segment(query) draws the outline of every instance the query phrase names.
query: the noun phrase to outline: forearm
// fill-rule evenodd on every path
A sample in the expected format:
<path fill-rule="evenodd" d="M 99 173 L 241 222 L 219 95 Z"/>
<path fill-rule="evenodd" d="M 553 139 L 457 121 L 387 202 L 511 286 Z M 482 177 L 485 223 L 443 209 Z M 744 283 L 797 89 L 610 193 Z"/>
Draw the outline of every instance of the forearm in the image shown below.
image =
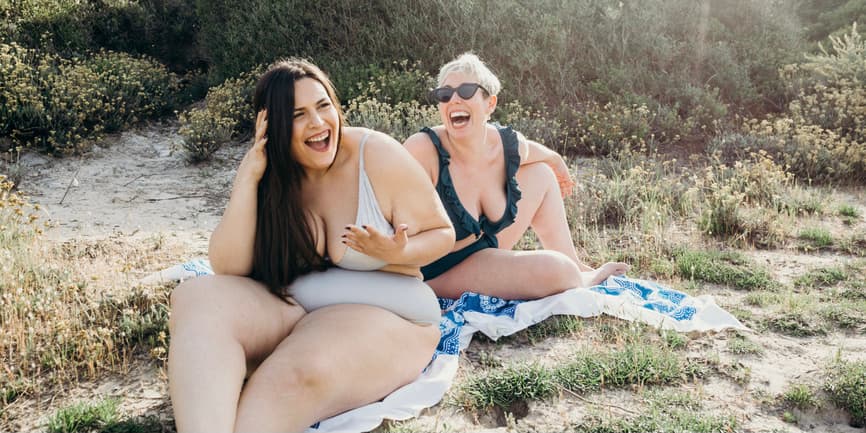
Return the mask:
<path fill-rule="evenodd" d="M 228 204 L 221 220 L 211 236 L 209 247 L 209 257 L 212 268 L 216 274 L 241 275 L 245 276 L 251 273 L 253 265 L 253 253 L 255 237 L 257 210 L 257 183 L 253 182 L 236 181 Z"/>
<path fill-rule="evenodd" d="M 449 226 L 424 231 L 409 237 L 407 242 L 403 249 L 396 254 L 389 263 L 397 265 L 424 266 L 447 254 L 453 247 L 455 239 L 454 230 Z"/>
<path fill-rule="evenodd" d="M 521 165 L 538 162 L 542 162 L 555 167 L 560 164 L 564 164 L 564 160 L 558 153 L 547 147 L 537 142 L 531 140 L 527 140 L 528 150 L 526 158 L 521 161 Z"/>

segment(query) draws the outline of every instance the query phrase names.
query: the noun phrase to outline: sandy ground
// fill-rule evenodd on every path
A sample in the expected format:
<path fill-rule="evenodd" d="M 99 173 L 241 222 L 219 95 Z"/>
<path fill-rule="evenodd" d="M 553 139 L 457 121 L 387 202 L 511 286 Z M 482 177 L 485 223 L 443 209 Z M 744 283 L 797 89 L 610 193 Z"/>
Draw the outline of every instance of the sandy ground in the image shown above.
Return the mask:
<path fill-rule="evenodd" d="M 154 124 L 106 138 L 110 146 L 98 147 L 83 157 L 54 159 L 32 153 L 22 157 L 23 175 L 20 189 L 41 205 L 53 226 L 48 232 L 49 238 L 60 241 L 78 238 L 129 237 L 163 235 L 185 244 L 191 258 L 205 255 L 209 234 L 218 222 L 229 193 L 235 169 L 245 150 L 245 145 L 226 146 L 211 163 L 195 166 L 188 165 L 180 152 L 176 123 Z M 792 380 L 807 382 L 820 380 L 819 368 L 839 353 L 849 359 L 866 359 L 866 336 L 835 333 L 822 338 L 800 339 L 767 333 L 748 336 L 765 350 L 764 356 L 736 357 L 724 351 L 727 335 L 702 336 L 695 350 L 718 353 L 722 363 L 740 363 L 749 370 L 751 379 L 745 386 L 714 376 L 704 383 L 690 386 L 689 391 L 703 396 L 709 411 L 734 414 L 740 420 L 743 431 L 832 432 L 837 433 L 863 431 L 847 426 L 846 416 L 829 407 L 817 413 L 802 414 L 800 424 L 784 424 L 776 410 L 766 410 L 765 399 L 780 394 Z M 123 396 L 122 408 L 128 415 L 151 415 L 170 416 L 164 372 L 152 362 L 131 367 L 130 374 L 123 377 L 108 377 L 99 383 L 82 383 L 64 391 L 62 396 L 40 396 L 16 406 L 21 429 L 35 429 L 54 410 L 64 402 L 96 397 Z M 404 427 L 418 431 L 562 431 L 580 420 L 594 405 L 567 395 L 553 402 L 530 403 L 530 415 L 509 426 L 499 426 L 494 420 L 465 413 L 455 405 L 441 404 L 429 409 Z M 837 256 L 808 255 L 787 250 L 755 253 L 757 259 L 778 271 L 777 279 L 787 281 L 813 267 L 832 265 L 841 259 Z M 610 391 L 591 398 L 604 410 L 614 415 L 636 397 L 633 392 Z M 580 345 L 580 341 L 555 338 L 536 343 L 531 351 L 541 357 L 564 353 Z M 737 305 L 744 294 L 725 291 L 715 294 L 720 305 Z M 852 198 L 861 209 L 866 209 L 863 194 Z M 511 348 L 501 348 L 505 357 Z M 159 269 L 135 270 L 141 273 Z"/>
<path fill-rule="evenodd" d="M 21 163 L 24 167 L 20 189 L 42 206 L 47 218 L 54 226 L 47 234 L 51 239 L 64 240 L 76 237 L 103 237 L 113 234 L 162 233 L 183 238 L 195 244 L 206 244 L 209 234 L 217 224 L 228 196 L 235 168 L 244 149 L 240 146 L 234 148 L 227 146 L 209 163 L 196 166 L 187 164 L 179 150 L 181 140 L 175 123 L 153 125 L 109 137 L 104 141 L 111 146 L 98 146 L 82 157 L 56 159 L 33 153 L 23 155 Z"/>

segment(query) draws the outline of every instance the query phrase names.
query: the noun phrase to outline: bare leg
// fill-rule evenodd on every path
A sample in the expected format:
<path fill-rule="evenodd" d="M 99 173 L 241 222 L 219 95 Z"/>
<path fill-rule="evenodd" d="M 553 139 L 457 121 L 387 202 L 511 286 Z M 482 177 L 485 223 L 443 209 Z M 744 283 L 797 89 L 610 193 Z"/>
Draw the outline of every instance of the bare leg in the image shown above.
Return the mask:
<path fill-rule="evenodd" d="M 305 313 L 301 307 L 287 304 L 272 294 L 262 285 L 248 278 L 227 276 L 206 276 L 190 280 L 175 288 L 171 297 L 170 345 L 168 365 L 170 393 L 178 432 L 228 432 L 234 430 L 239 396 L 248 364 L 255 364 L 268 355 L 289 333 Z"/>
<path fill-rule="evenodd" d="M 595 270 L 580 272 L 573 261 L 559 252 L 547 250 L 525 251 L 517 251 L 489 248 L 478 251 L 456 266 L 439 276 L 427 282 L 438 296 L 453 299 L 459 298 L 462 293 L 468 291 L 513 300 L 537 299 L 564 291 L 571 288 L 586 287 L 597 285 L 612 275 L 620 275 L 628 271 L 628 265 L 621 263 L 606 263 Z"/>
<path fill-rule="evenodd" d="M 318 420 L 379 400 L 397 388 L 416 379 L 431 358 L 440 337 L 438 325 L 415 325 L 381 308 L 354 304 L 344 304 L 326 307 L 310 312 L 297 324 L 292 332 L 257 369 L 249 379 L 240 400 L 236 432 L 302 431 Z"/>
<path fill-rule="evenodd" d="M 443 274 L 427 282 L 439 297 L 458 298 L 463 292 L 468 291 L 509 299 L 536 299 L 584 285 L 581 273 L 574 262 L 563 254 L 555 251 L 546 250 L 528 251 L 517 251 L 489 248 L 478 251 L 456 266 Z"/>
<path fill-rule="evenodd" d="M 577 256 L 567 219 L 564 204 L 555 175 L 550 167 L 543 163 L 534 163 L 521 166 L 516 175 L 519 186 L 522 192 L 522 197 L 518 204 L 518 213 L 515 222 L 496 235 L 501 249 L 512 249 L 531 225 L 537 235 L 544 249 L 557 251 L 565 255 L 577 264 L 581 271 L 589 271 L 593 269 L 582 263 Z"/>

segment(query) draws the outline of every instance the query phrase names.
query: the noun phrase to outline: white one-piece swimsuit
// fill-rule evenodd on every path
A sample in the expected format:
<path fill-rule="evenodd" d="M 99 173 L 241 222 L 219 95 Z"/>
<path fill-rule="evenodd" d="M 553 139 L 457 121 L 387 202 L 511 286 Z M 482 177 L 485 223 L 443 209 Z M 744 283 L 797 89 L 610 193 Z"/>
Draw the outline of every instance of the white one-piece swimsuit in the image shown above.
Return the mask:
<path fill-rule="evenodd" d="M 388 310 L 406 319 L 417 323 L 438 324 L 441 317 L 438 301 L 432 289 L 418 278 L 379 270 L 388 263 L 347 247 L 342 259 L 332 267 L 323 272 L 314 272 L 297 278 L 289 288 L 292 298 L 308 312 L 323 307 L 336 304 L 361 304 L 377 306 Z M 367 132 L 361 140 L 359 147 L 359 187 L 356 226 L 371 226 L 383 234 L 392 235 L 394 231 L 393 227 L 383 215 L 364 167 L 364 147 L 370 132 Z"/>

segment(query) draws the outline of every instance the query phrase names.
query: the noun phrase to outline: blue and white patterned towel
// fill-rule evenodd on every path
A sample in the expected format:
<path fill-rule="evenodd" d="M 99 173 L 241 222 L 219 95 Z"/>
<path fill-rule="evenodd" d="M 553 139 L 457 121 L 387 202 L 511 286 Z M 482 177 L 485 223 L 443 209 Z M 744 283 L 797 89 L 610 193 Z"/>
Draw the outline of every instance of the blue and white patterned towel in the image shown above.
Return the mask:
<path fill-rule="evenodd" d="M 379 425 L 383 419 L 404 420 L 416 416 L 424 409 L 438 403 L 450 387 L 457 370 L 459 352 L 467 347 L 474 333 L 480 331 L 493 340 L 520 331 L 553 315 L 562 314 L 590 317 L 606 314 L 626 320 L 643 322 L 657 327 L 685 332 L 698 331 L 720 331 L 726 329 L 747 330 L 734 316 L 717 306 L 709 295 L 694 297 L 652 282 L 621 277 L 610 277 L 603 284 L 586 289 L 573 289 L 534 301 L 507 301 L 499 298 L 473 293 L 464 293 L 459 300 L 439 299 L 444 312 L 440 325 L 442 337 L 434 357 L 416 381 L 396 390 L 382 400 L 324 420 L 307 430 L 308 433 L 369 431 Z M 207 260 L 197 259 L 151 275 L 141 281 L 146 284 L 182 280 L 213 273 Z"/>

